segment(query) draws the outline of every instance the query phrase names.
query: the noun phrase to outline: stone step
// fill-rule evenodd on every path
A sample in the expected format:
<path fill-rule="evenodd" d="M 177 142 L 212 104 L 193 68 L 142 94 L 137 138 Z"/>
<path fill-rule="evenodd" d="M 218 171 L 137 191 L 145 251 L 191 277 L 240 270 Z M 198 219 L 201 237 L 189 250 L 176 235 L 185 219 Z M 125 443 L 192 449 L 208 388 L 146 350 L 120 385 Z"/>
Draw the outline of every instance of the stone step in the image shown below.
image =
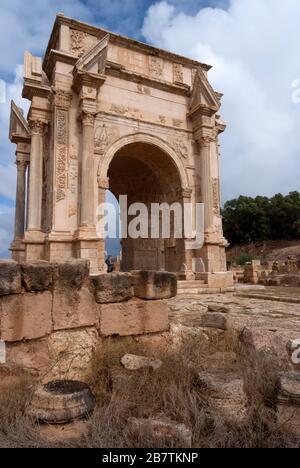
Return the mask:
<path fill-rule="evenodd" d="M 201 287 L 201 285 L 205 285 L 205 281 L 203 280 L 188 280 L 184 281 L 179 281 L 177 282 L 178 286 L 178 288 L 187 288 L 192 287 L 190 288 L 197 287 Z"/>

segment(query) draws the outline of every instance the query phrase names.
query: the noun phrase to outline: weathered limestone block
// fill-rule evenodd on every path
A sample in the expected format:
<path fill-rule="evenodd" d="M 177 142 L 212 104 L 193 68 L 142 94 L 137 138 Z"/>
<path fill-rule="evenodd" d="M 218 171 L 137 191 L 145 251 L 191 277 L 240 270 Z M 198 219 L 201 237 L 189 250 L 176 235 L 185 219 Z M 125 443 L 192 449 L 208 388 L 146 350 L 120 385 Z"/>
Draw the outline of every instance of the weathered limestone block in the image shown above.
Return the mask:
<path fill-rule="evenodd" d="M 48 344 L 48 338 L 41 338 L 43 339 L 34 340 L 29 342 L 9 343 L 6 344 L 6 364 L 9 369 L 24 370 L 30 372 L 35 375 L 40 375 L 45 373 L 49 367 L 50 363 Z"/>
<path fill-rule="evenodd" d="M 67 381 L 54 381 L 38 387 L 34 393 L 33 397 L 27 410 L 28 415 L 40 421 L 50 424 L 59 424 L 66 423 L 89 416 L 95 408 L 96 400 L 87 384 L 76 381 Z"/>
<path fill-rule="evenodd" d="M 300 437 L 300 374 L 296 372 L 292 372 L 288 373 L 280 373 L 278 377 L 277 411 L 277 423 L 284 431 L 297 437 Z"/>
<path fill-rule="evenodd" d="M 199 373 L 199 384 L 209 391 L 213 406 L 229 421 L 241 421 L 246 417 L 247 401 L 247 397 L 244 388 L 243 379 L 233 373 L 226 372 L 223 370 L 217 370 L 213 371 L 204 371 Z"/>
<path fill-rule="evenodd" d="M 130 301 L 125 303 L 111 304 L 105 304 L 101 305 L 100 314 L 100 334 L 104 336 L 118 335 L 122 336 L 139 335 L 147 333 L 153 333 L 168 330 L 168 315 L 169 309 L 168 305 L 160 301 L 154 303 L 136 299 Z"/>
<path fill-rule="evenodd" d="M 162 361 L 158 359 L 151 358 L 143 356 L 139 356 L 130 354 L 126 354 L 121 358 L 121 362 L 125 369 L 135 371 L 135 370 L 139 370 L 145 368 L 151 368 L 154 370 L 156 370 L 161 367 L 162 363 Z"/>
<path fill-rule="evenodd" d="M 0 298 L 0 313 L 1 335 L 1 339 L 8 342 L 14 342 L 24 340 L 30 340 L 44 337 L 50 334 L 52 330 L 52 320 L 51 316 L 52 296 L 50 292 L 45 291 L 41 293 L 29 293 Z"/>
<path fill-rule="evenodd" d="M 141 299 L 151 300 L 168 299 L 177 296 L 177 278 L 175 274 L 166 272 L 148 271 L 136 271 L 132 273 L 133 277 L 134 289 L 134 295 Z"/>
<path fill-rule="evenodd" d="M 288 366 L 292 368 L 291 362 L 287 352 L 287 341 L 299 338 L 298 332 L 292 332 L 289 330 L 277 330 L 264 329 L 256 327 L 245 327 L 241 332 L 240 337 L 241 343 L 246 347 L 251 349 L 256 352 L 262 351 L 271 352 L 280 365 L 284 368 Z"/>
<path fill-rule="evenodd" d="M 54 277 L 53 300 L 53 311 L 52 309 L 54 331 L 66 329 L 79 328 L 86 326 L 92 326 L 96 324 L 96 305 L 89 276 L 89 262 L 80 260 L 75 260 L 62 264 L 55 265 Z"/>
<path fill-rule="evenodd" d="M 21 264 L 21 268 L 22 280 L 23 285 L 27 291 L 41 291 L 48 290 L 52 287 L 53 281 L 53 266 L 47 262 L 39 261 L 41 262 L 27 263 Z"/>
<path fill-rule="evenodd" d="M 173 441 L 174 447 L 178 447 L 178 443 L 183 448 L 191 448 L 192 444 L 192 432 L 186 425 L 175 422 L 168 419 L 142 419 L 130 418 L 129 423 L 130 429 L 139 433 L 144 433 L 156 439 L 161 439 L 162 443 L 167 440 Z"/>
<path fill-rule="evenodd" d="M 53 293 L 53 307 L 52 311 L 53 323 L 53 327 L 55 331 L 67 329 L 72 329 L 96 325 L 97 319 L 97 305 L 93 294 L 88 287 L 84 286 L 79 291 L 68 288 L 63 290 L 59 289 L 55 289 Z"/>
<path fill-rule="evenodd" d="M 226 314 L 230 312 L 230 310 L 229 308 L 224 306 L 220 304 L 212 304 L 208 305 L 208 312 L 221 313 Z"/>
<path fill-rule="evenodd" d="M 16 262 L 12 261 L 0 261 L 0 296 L 12 294 L 19 294 L 21 291 L 21 273 L 20 266 Z"/>
<path fill-rule="evenodd" d="M 205 328 L 213 328 L 220 329 L 226 331 L 228 328 L 228 319 L 226 315 L 219 313 L 212 312 L 208 312 L 208 313 L 203 314 L 201 320 L 201 326 Z"/>
<path fill-rule="evenodd" d="M 57 380 L 66 379 L 86 381 L 90 371 L 90 366 L 93 353 L 99 339 L 99 336 L 96 328 L 85 328 L 87 329 L 60 331 L 54 333 L 50 336 L 48 341 L 50 360 L 51 365 L 48 373 L 46 377 L 46 381 L 53 380 Z"/>
<path fill-rule="evenodd" d="M 120 302 L 127 301 L 133 297 L 132 276 L 128 273 L 113 273 L 111 274 L 100 275 L 92 278 L 92 280 L 95 290 L 95 297 L 97 302 L 101 304 L 108 303 L 116 303 Z"/>
<path fill-rule="evenodd" d="M 54 270 L 54 288 L 58 288 L 63 289 L 66 287 L 73 289 L 80 289 L 85 282 L 89 280 L 89 262 L 86 260 L 71 260 L 61 264 L 56 264 Z"/>

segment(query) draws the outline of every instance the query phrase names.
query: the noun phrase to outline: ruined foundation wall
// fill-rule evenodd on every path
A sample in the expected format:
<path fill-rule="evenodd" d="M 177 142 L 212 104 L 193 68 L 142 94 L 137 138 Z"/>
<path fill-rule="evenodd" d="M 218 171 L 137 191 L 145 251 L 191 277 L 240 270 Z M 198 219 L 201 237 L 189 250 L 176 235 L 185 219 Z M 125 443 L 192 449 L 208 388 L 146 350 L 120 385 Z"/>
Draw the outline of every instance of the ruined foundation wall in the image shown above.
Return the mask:
<path fill-rule="evenodd" d="M 110 336 L 133 336 L 161 332 L 168 329 L 168 306 L 161 300 L 177 295 L 176 276 L 168 273 L 148 272 L 119 273 L 93 277 L 89 276 L 89 263 L 85 261 L 73 261 L 62 264 L 53 264 L 46 262 L 29 263 L 20 265 L 11 261 L 0 262 L 0 339 L 5 342 L 6 356 L 5 366 L 10 369 L 21 368 L 49 378 L 84 378 L 94 349 L 100 340 Z"/>

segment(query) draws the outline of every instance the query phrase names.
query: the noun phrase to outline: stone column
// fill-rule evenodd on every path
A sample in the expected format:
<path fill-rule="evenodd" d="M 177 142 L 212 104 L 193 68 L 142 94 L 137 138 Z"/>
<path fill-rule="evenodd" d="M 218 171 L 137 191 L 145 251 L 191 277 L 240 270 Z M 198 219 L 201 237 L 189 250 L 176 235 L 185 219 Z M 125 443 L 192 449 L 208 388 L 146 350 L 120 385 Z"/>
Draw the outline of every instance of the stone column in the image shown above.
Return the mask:
<path fill-rule="evenodd" d="M 94 211 L 95 207 L 94 194 L 94 126 L 95 118 L 93 114 L 82 112 L 83 141 L 82 144 L 83 146 L 81 172 L 81 208 L 80 227 L 89 228 L 95 232 L 95 215 Z"/>
<path fill-rule="evenodd" d="M 26 181 L 26 173 L 27 161 L 21 158 L 19 158 L 17 153 L 17 158 L 16 162 L 17 168 L 17 178 L 16 197 L 15 220 L 15 240 L 20 240 L 24 237 L 25 221 L 25 203 Z"/>
<path fill-rule="evenodd" d="M 30 123 L 32 134 L 31 142 L 30 165 L 29 190 L 28 205 L 28 231 L 34 231 L 41 232 L 42 210 L 42 199 L 43 177 L 43 145 L 44 123 L 41 121 L 35 120 Z"/>
<path fill-rule="evenodd" d="M 200 141 L 200 166 L 201 188 L 201 193 L 202 203 L 204 203 L 204 221 L 205 233 L 208 234 L 213 231 L 213 217 L 214 213 L 213 202 L 213 191 L 211 171 L 211 144 L 213 143 L 213 139 L 208 136 L 203 136 Z"/>
<path fill-rule="evenodd" d="M 104 229 L 103 216 L 99 213 L 97 213 L 97 234 L 100 235 L 98 246 L 98 263 L 100 271 L 106 272 L 107 268 L 104 262 L 105 246 Z M 97 181 L 98 183 L 98 207 L 105 203 L 106 199 L 106 191 L 109 190 L 109 178 L 104 178 L 98 177 Z"/>

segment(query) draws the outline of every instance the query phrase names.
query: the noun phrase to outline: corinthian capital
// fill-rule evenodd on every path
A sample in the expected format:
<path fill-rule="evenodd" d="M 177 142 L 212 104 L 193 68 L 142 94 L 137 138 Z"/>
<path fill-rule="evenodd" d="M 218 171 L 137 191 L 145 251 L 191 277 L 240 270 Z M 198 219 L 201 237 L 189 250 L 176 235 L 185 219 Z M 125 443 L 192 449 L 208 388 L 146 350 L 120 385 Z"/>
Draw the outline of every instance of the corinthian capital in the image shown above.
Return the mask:
<path fill-rule="evenodd" d="M 83 125 L 94 126 L 95 120 L 95 115 L 93 113 L 87 112 L 82 112 L 81 116 L 82 122 Z"/>
<path fill-rule="evenodd" d="M 43 121 L 37 120 L 31 120 L 30 123 L 30 127 L 32 134 L 36 134 L 43 135 L 45 126 L 45 124 Z"/>
<path fill-rule="evenodd" d="M 202 146 L 208 146 L 212 143 L 216 142 L 216 137 L 212 135 L 205 135 L 200 138 L 200 142 Z"/>
<path fill-rule="evenodd" d="M 67 110 L 70 108 L 72 99 L 72 92 L 66 91 L 59 89 L 55 89 L 54 92 L 54 102 L 55 106 Z"/>

